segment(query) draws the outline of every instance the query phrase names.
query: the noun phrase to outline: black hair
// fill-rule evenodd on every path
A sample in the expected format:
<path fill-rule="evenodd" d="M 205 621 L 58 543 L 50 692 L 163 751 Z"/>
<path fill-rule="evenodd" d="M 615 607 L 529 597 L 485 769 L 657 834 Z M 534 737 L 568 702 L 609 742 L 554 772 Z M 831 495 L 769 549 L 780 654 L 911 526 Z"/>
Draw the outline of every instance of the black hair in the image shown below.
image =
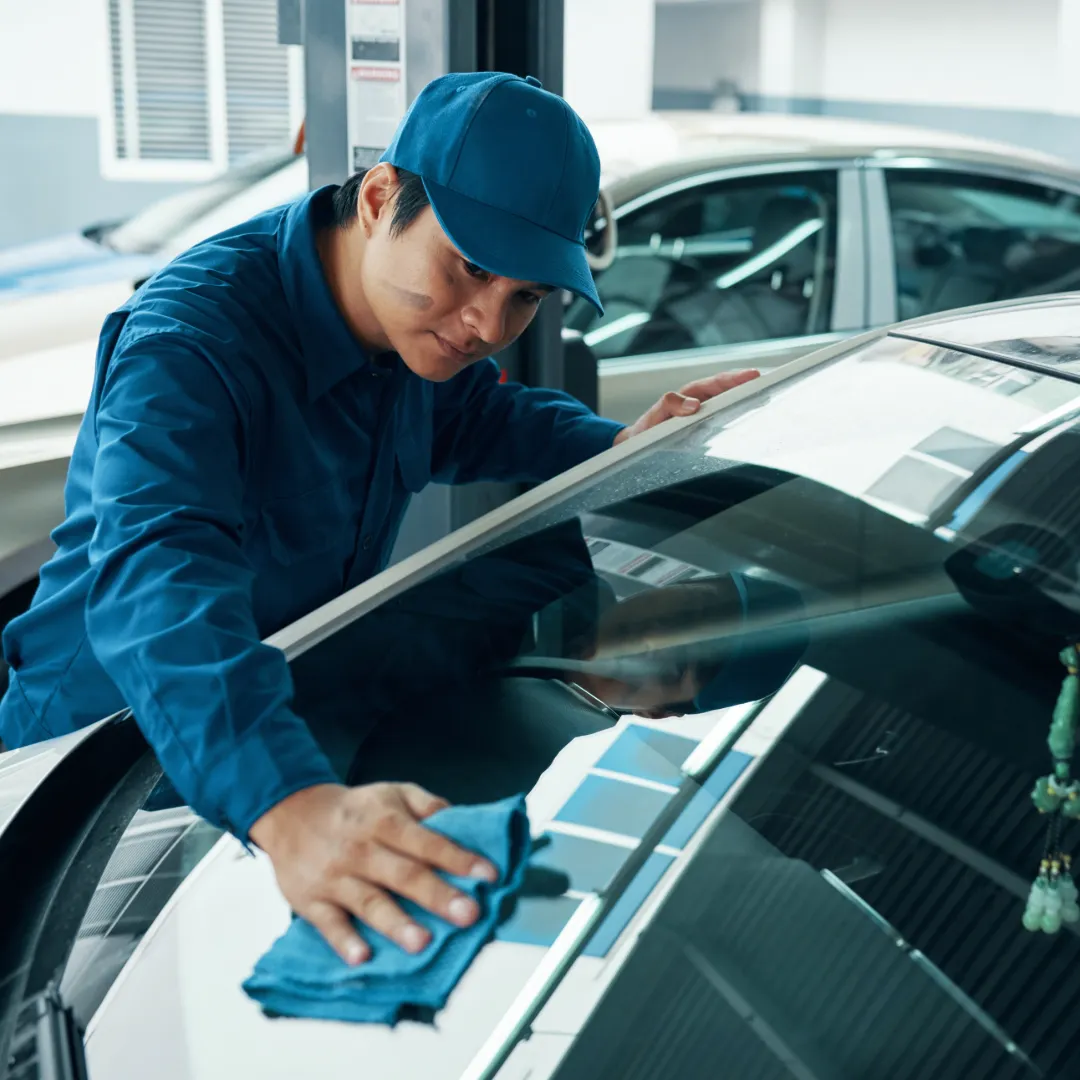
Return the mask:
<path fill-rule="evenodd" d="M 394 207 L 390 227 L 390 236 L 397 236 L 406 230 L 429 203 L 428 196 L 421 177 L 406 170 L 397 169 L 398 189 L 394 198 Z M 349 228 L 357 220 L 357 203 L 360 187 L 367 170 L 352 174 L 333 195 L 333 221 L 338 228 Z"/>

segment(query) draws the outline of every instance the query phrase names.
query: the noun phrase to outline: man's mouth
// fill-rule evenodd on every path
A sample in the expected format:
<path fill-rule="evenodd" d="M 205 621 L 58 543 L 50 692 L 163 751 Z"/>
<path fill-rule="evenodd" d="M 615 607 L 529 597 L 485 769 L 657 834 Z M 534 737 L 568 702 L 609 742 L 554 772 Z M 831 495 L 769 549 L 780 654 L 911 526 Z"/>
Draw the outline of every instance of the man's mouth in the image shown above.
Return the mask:
<path fill-rule="evenodd" d="M 448 358 L 462 364 L 470 363 L 479 358 L 479 353 L 475 350 L 460 347 L 437 333 L 433 332 L 434 336 L 439 344 L 442 351 Z"/>

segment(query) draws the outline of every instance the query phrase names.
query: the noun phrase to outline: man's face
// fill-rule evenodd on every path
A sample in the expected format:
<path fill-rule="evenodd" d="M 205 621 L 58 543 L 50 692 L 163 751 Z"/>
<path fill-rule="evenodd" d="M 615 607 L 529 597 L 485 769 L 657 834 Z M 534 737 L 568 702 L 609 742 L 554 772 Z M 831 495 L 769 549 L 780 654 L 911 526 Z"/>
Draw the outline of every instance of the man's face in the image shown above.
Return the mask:
<path fill-rule="evenodd" d="M 431 381 L 443 382 L 478 360 L 495 354 L 513 342 L 528 326 L 549 289 L 541 284 L 493 276 L 467 261 L 446 236 L 428 205 L 402 233 L 391 235 L 392 201 L 388 201 L 375 216 L 362 188 L 359 213 L 369 212 L 362 265 L 362 286 L 367 304 L 391 347 L 416 374 Z"/>

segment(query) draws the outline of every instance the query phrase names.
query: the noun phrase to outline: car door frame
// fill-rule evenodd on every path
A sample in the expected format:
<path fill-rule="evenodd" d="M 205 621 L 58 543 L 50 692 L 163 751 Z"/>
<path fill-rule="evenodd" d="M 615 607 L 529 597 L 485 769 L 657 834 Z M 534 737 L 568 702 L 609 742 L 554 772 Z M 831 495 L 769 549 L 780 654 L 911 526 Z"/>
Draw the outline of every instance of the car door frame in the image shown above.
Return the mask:
<path fill-rule="evenodd" d="M 899 318 L 896 282 L 896 259 L 887 176 L 890 170 L 918 170 L 954 173 L 960 177 L 967 177 L 1010 180 L 1054 189 L 1080 197 L 1080 179 L 1070 183 L 1065 177 L 1021 166 L 967 160 L 932 154 L 924 155 L 912 154 L 879 159 L 869 158 L 861 162 L 862 187 L 866 218 L 866 235 L 868 266 L 878 267 L 873 276 L 868 276 L 868 328 L 878 328 L 895 324 Z M 934 316 L 942 312 L 928 312 L 914 318 Z M 1032 296 L 1005 299 L 1014 299 L 1032 301 Z"/>
<path fill-rule="evenodd" d="M 628 420 L 627 401 L 650 402 L 666 391 L 705 375 L 751 367 L 774 368 L 812 350 L 824 347 L 866 328 L 868 315 L 868 264 L 867 225 L 860 162 L 851 156 L 826 156 L 716 167 L 684 177 L 623 202 L 614 210 L 615 221 L 673 195 L 726 181 L 830 170 L 837 175 L 837 233 L 833 293 L 828 330 L 817 334 L 693 348 L 603 359 L 597 361 L 601 415 Z"/>

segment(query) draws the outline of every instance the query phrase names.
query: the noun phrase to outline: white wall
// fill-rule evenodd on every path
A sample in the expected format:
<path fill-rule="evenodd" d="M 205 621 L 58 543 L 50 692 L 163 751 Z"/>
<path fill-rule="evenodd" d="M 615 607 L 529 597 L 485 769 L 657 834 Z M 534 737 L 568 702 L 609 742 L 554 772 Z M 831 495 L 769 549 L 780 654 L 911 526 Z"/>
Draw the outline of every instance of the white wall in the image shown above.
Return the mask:
<path fill-rule="evenodd" d="M 756 92 L 758 88 L 758 59 L 760 19 L 757 0 L 728 0 L 722 3 L 658 3 L 656 10 L 656 39 L 654 79 L 657 88 L 711 91 L 719 78 L 732 80 L 743 92 Z"/>
<path fill-rule="evenodd" d="M 630 119 L 644 115 L 651 109 L 653 82 L 654 0 L 566 0 L 564 11 L 564 96 L 586 121 Z"/>
<path fill-rule="evenodd" d="M 0 0 L 0 114 L 97 117 L 107 95 L 107 38 L 104 0 Z"/>
<path fill-rule="evenodd" d="M 1058 53 L 1059 11 L 1061 0 L 826 0 L 821 96 L 832 99 L 1050 111 L 1058 110 L 1060 77 Z M 1080 100 L 1067 111 L 1080 112 Z"/>

